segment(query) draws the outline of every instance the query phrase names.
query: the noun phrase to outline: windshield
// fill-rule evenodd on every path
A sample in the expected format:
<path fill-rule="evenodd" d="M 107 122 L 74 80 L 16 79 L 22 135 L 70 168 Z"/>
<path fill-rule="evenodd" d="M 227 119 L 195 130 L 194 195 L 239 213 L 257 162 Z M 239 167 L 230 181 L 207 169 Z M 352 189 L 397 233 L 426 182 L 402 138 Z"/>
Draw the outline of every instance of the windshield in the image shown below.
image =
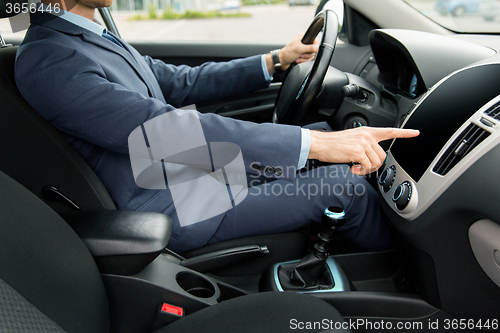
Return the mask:
<path fill-rule="evenodd" d="M 481 32 L 500 33 L 500 0 L 403 0 L 407 3 L 432 20 L 448 29 L 459 32 L 470 32 L 468 33 Z"/>

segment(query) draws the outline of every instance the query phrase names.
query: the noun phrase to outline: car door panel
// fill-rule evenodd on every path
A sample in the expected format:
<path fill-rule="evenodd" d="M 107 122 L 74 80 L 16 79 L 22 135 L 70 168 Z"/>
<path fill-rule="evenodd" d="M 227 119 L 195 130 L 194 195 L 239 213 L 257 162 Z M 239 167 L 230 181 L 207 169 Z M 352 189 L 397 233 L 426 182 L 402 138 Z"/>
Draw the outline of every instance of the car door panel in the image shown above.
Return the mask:
<path fill-rule="evenodd" d="M 230 43 L 204 42 L 164 42 L 160 43 L 142 42 L 130 42 L 140 53 L 176 65 L 185 64 L 191 66 L 195 66 L 208 61 L 227 61 L 233 59 L 266 53 L 273 49 L 282 48 L 283 44 Z M 332 65 L 340 70 L 353 73 L 359 63 L 369 50 L 369 46 L 364 46 L 360 47 L 345 42 L 339 42 L 336 47 Z"/>
<path fill-rule="evenodd" d="M 199 42 L 165 42 L 161 43 L 141 42 L 130 43 L 141 53 L 174 65 L 184 64 L 194 66 L 210 61 L 228 61 L 232 59 L 245 57 L 265 53 L 283 46 L 278 44 L 268 44 Z M 209 112 L 238 119 L 259 122 L 270 122 L 274 106 L 274 102 L 281 86 L 281 82 L 273 82 L 270 87 L 241 96 L 196 104 L 197 110 L 203 113 Z M 339 42 L 336 48 L 332 65 L 342 71 L 359 74 L 371 53 L 368 46 L 360 47 L 347 43 Z"/>

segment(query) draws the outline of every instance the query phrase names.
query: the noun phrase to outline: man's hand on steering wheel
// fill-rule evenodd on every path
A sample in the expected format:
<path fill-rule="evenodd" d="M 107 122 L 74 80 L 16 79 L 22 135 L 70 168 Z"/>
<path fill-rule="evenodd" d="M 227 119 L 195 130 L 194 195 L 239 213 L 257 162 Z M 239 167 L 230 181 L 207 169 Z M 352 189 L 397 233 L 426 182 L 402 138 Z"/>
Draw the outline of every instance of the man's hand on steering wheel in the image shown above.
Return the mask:
<path fill-rule="evenodd" d="M 319 40 L 316 39 L 313 44 L 303 44 L 302 41 L 304 34 L 299 34 L 289 43 L 279 51 L 279 57 L 281 65 L 282 70 L 286 71 L 290 66 L 294 62 L 298 64 L 309 61 L 313 60 L 315 56 L 318 51 L 319 45 Z M 274 65 L 271 54 L 269 52 L 266 56 L 266 63 L 269 73 L 272 74 L 275 72 Z"/>
<path fill-rule="evenodd" d="M 317 15 L 304 35 L 299 35 L 279 52 L 280 63 L 283 70 L 287 70 L 294 61 L 299 65 L 290 69 L 278 95 L 273 113 L 273 123 L 279 123 L 283 122 L 300 126 L 308 109 L 318 94 L 332 59 L 338 34 L 338 18 L 334 12 L 329 10 L 321 12 Z M 315 159 L 329 163 L 355 163 L 351 168 L 351 173 L 359 175 L 365 175 L 375 171 L 382 165 L 386 157 L 386 153 L 378 143 L 382 141 L 397 138 L 411 138 L 419 135 L 419 131 L 407 129 L 387 128 L 374 128 L 366 126 L 348 130 L 333 132 L 325 132 L 311 131 L 310 149 L 308 159 Z M 274 65 L 271 53 L 265 57 L 270 74 L 274 73 Z M 315 38 L 322 29 L 323 34 L 321 43 Z M 315 58 L 313 65 L 300 64 Z M 340 76 L 340 84 L 344 81 L 348 82 L 347 77 Z M 312 44 L 304 44 L 303 41 L 308 42 Z"/>

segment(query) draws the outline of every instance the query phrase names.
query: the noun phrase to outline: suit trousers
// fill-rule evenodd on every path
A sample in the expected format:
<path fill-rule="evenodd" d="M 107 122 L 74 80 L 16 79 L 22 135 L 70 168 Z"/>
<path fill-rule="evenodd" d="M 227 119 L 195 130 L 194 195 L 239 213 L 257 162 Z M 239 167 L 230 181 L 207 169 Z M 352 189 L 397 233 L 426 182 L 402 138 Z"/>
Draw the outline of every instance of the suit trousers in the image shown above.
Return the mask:
<path fill-rule="evenodd" d="M 365 177 L 352 174 L 348 165 L 340 164 L 317 167 L 308 171 L 298 172 L 294 180 L 275 180 L 249 176 L 249 185 L 247 197 L 239 204 L 227 212 L 215 234 L 210 240 L 210 244 L 232 239 L 267 234 L 290 232 L 310 224 L 320 222 L 324 209 L 330 206 L 341 207 L 346 213 L 346 224 L 338 229 L 340 233 L 355 246 L 364 250 L 380 250 L 389 248 L 392 244 L 388 226 L 380 205 L 377 192 Z M 316 123 L 308 128 L 332 130 L 326 123 Z"/>
<path fill-rule="evenodd" d="M 380 250 L 389 248 L 391 244 L 388 226 L 384 220 L 377 193 L 373 187 L 365 178 L 351 174 L 349 165 L 331 165 L 321 167 L 305 172 L 300 173 L 294 181 L 282 180 L 276 180 L 249 187 L 247 197 L 239 204 L 227 212 L 214 236 L 210 239 L 209 243 L 216 243 L 227 240 L 251 236 L 287 232 L 293 231 L 312 223 L 320 222 L 324 209 L 330 206 L 341 207 L 346 213 L 346 224 L 338 229 L 340 233 L 355 246 L 364 250 Z M 249 185 L 253 185 L 251 179 Z"/>

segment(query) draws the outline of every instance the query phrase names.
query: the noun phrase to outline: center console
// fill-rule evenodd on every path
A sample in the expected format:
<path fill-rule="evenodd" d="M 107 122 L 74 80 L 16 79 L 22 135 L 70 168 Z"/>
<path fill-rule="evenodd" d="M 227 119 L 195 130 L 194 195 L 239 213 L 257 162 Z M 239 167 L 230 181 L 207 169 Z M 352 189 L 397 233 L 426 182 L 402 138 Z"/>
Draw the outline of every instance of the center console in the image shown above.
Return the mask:
<path fill-rule="evenodd" d="M 430 317 L 432 308 L 435 314 L 478 319 L 494 318 L 497 312 L 500 291 L 499 246 L 500 225 L 492 219 L 500 214 L 496 198 L 498 194 L 498 157 L 500 153 L 500 87 L 497 83 L 500 72 L 499 62 L 471 66 L 450 74 L 420 96 L 400 121 L 402 127 L 421 130 L 418 138 L 393 140 L 383 167 L 380 171 L 377 184 L 384 207 L 399 237 L 397 254 L 402 258 L 383 259 L 377 268 L 369 263 L 379 256 L 391 256 L 389 253 L 362 253 L 345 256 L 329 256 L 326 261 L 327 273 L 333 282 L 327 286 L 295 288 L 279 273 L 284 269 L 300 266 L 303 261 L 278 263 L 271 267 L 261 282 L 261 290 L 293 291 L 310 294 L 328 301 L 346 317 L 387 317 L 390 312 L 396 318 L 410 317 L 421 311 L 422 317 Z M 403 263 L 393 271 L 382 266 L 395 262 Z M 411 290 L 413 283 L 405 284 L 410 277 L 418 290 Z M 385 271 L 385 276 L 371 276 Z M 414 310 L 406 308 L 411 303 Z"/>
<path fill-rule="evenodd" d="M 436 84 L 416 101 L 402 121 L 403 127 L 421 130 L 418 138 L 394 140 L 388 152 L 386 162 L 379 175 L 377 186 L 386 212 L 402 240 L 398 249 L 409 263 L 419 294 L 431 304 L 459 318 L 485 320 L 498 316 L 500 294 L 500 268 L 496 255 L 500 250 L 500 244 L 497 237 L 500 233 L 499 219 L 500 211 L 497 202 L 500 174 L 497 167 L 500 154 L 500 87 L 497 82 L 500 72 L 500 63 L 485 63 L 464 68 L 449 75 Z"/>
<path fill-rule="evenodd" d="M 380 175 L 378 183 L 381 195 L 388 204 L 398 214 L 408 220 L 413 220 L 419 216 L 472 164 L 500 142 L 500 136 L 496 126 L 499 120 L 498 116 L 500 104 L 500 89 L 496 83 L 500 70 L 500 64 L 487 64 L 467 68 L 457 72 L 442 80 L 419 99 L 405 117 L 404 127 L 421 130 L 418 138 L 395 140 L 390 149 L 385 166 Z M 463 82 L 475 82 L 471 87 Z"/>
<path fill-rule="evenodd" d="M 82 240 L 94 258 L 101 273 L 109 299 L 112 330 L 118 332 L 149 332 L 162 327 L 186 315 L 225 300 L 245 295 L 246 292 L 200 272 L 236 262 L 244 258 L 259 256 L 266 253 L 267 248 L 256 246 L 245 246 L 187 259 L 165 250 L 172 233 L 172 220 L 164 214 L 132 211 L 96 211 L 92 212 L 81 212 L 64 215 L 65 219 Z"/>
<path fill-rule="evenodd" d="M 153 331 L 169 324 L 182 317 L 193 313 L 204 308 L 235 297 L 244 296 L 247 292 L 223 282 L 214 277 L 206 275 L 182 266 L 179 259 L 167 254 L 161 254 L 140 272 L 130 276 L 111 274 L 102 274 L 110 303 L 112 328 L 117 332 L 146 332 Z M 177 313 L 161 309 L 166 306 L 177 309 Z"/>
<path fill-rule="evenodd" d="M 349 291 L 351 290 L 348 279 L 342 269 L 329 254 L 329 243 L 332 241 L 334 233 L 345 224 L 346 218 L 344 210 L 339 207 L 332 206 L 325 209 L 321 220 L 320 229 L 318 236 L 319 241 L 315 244 L 312 252 L 306 255 L 303 259 L 271 265 L 267 271 L 262 277 L 260 283 L 260 291 L 286 291 L 309 292 L 330 292 Z"/>
<path fill-rule="evenodd" d="M 106 211 L 83 213 L 65 217 L 86 245 L 98 264 L 108 294 L 112 332 L 150 332 L 165 326 L 182 317 L 227 300 L 252 293 L 269 291 L 306 293 L 322 299 L 336 307 L 345 317 L 356 318 L 390 317 L 402 320 L 415 317 L 434 318 L 443 314 L 413 293 L 397 293 L 408 290 L 408 282 L 404 279 L 396 260 L 394 251 L 334 256 L 327 255 L 326 245 L 343 219 L 342 212 L 335 211 L 327 218 L 319 235 L 321 240 L 311 255 L 301 260 L 273 264 L 265 275 L 260 276 L 261 284 L 260 290 L 241 288 L 230 282 L 225 278 L 202 272 L 213 270 L 208 268 L 214 261 L 216 269 L 223 262 L 233 262 L 232 258 L 267 251 L 263 245 L 257 248 L 250 246 L 220 251 L 188 259 L 164 249 L 168 242 L 172 228 L 172 221 L 164 214 L 137 212 Z M 289 278 L 289 273 L 298 273 L 304 281 Z M 279 280 L 280 270 L 286 278 Z"/>

